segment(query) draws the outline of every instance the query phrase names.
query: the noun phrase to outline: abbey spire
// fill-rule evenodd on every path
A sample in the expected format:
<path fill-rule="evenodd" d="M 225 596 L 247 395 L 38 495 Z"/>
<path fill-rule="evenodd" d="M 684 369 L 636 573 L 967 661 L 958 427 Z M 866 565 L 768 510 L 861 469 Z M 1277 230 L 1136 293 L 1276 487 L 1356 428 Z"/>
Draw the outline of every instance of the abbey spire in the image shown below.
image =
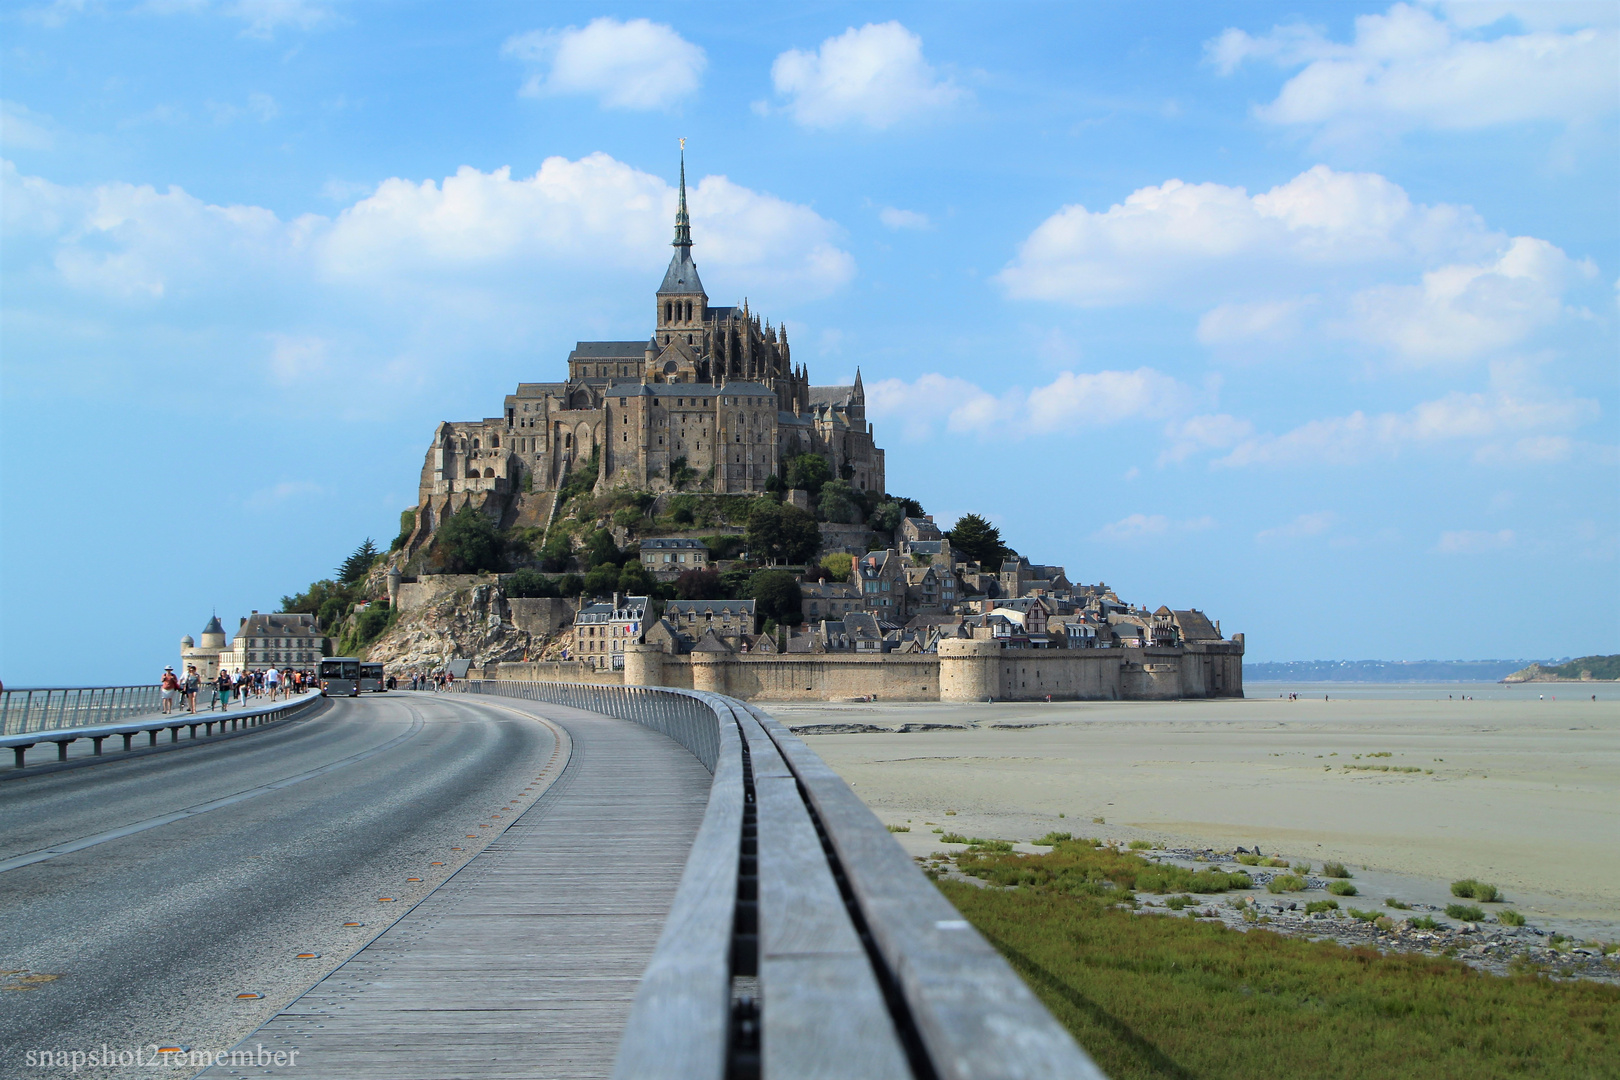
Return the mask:
<path fill-rule="evenodd" d="M 704 345 L 700 339 L 707 316 L 707 297 L 691 256 L 692 240 L 687 204 L 683 150 L 681 157 L 678 205 L 675 220 L 675 235 L 672 245 L 676 249 L 656 296 L 656 340 L 659 345 L 667 345 L 678 339 L 694 346 Z"/>

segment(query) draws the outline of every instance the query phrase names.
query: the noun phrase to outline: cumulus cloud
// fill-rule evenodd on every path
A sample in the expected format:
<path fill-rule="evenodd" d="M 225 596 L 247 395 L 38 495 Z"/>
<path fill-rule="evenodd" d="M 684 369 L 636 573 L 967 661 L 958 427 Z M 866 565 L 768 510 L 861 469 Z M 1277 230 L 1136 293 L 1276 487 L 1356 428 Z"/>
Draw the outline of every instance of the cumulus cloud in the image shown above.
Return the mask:
<path fill-rule="evenodd" d="M 1099 212 L 1067 205 L 1036 227 L 997 279 L 1011 297 L 1098 307 L 1158 301 L 1206 308 L 1197 328 L 1198 340 L 1211 348 L 1236 350 L 1295 341 L 1311 328 L 1376 345 L 1398 360 L 1416 363 L 1473 360 L 1517 345 L 1567 312 L 1566 293 L 1596 276 L 1591 262 L 1578 262 L 1547 241 L 1495 232 L 1467 207 L 1416 204 L 1400 186 L 1377 174 L 1341 172 L 1319 165 L 1267 191 L 1252 195 L 1240 187 L 1174 180 L 1134 192 L 1122 202 Z"/>
<path fill-rule="evenodd" d="M 599 153 L 581 159 L 549 158 L 532 177 L 514 178 L 505 167 L 487 173 L 467 166 L 440 182 L 390 178 L 333 218 L 310 214 L 286 222 L 261 207 L 210 205 L 182 190 L 114 183 L 76 189 L 21 175 L 7 162 L 3 174 L 6 228 L 61 234 L 51 256 L 64 279 L 74 287 L 161 296 L 176 283 L 203 287 L 229 266 L 247 272 L 287 263 L 291 272 L 374 285 L 390 280 L 457 282 L 470 273 L 526 267 L 530 272 L 604 267 L 656 272 L 666 255 L 676 196 L 668 182 Z M 853 257 L 837 246 L 839 229 L 809 209 L 710 175 L 689 192 L 700 263 L 711 274 L 824 294 L 848 282 L 854 271 Z"/>
<path fill-rule="evenodd" d="M 1204 398 L 1200 392 L 1165 374 L 1146 367 L 1132 371 L 1062 372 L 1050 383 L 1029 391 L 1014 387 L 997 396 L 964 379 L 931 373 L 908 382 L 898 379 L 880 380 L 866 385 L 867 407 L 871 416 L 900 419 L 906 438 L 926 438 L 941 421 L 947 431 L 955 433 L 999 434 L 1019 438 L 1034 434 L 1092 429 L 1128 420 L 1159 420 L 1188 411 Z"/>
<path fill-rule="evenodd" d="M 1094 539 L 1109 542 L 1135 542 L 1176 533 L 1205 531 L 1216 527 L 1217 521 L 1210 516 L 1175 521 L 1164 515 L 1149 515 L 1135 513 L 1115 522 L 1105 525 L 1092 534 Z"/>
<path fill-rule="evenodd" d="M 947 78 L 941 78 L 924 58 L 921 38 L 896 21 L 848 29 L 844 34 L 826 39 L 815 53 L 796 49 L 778 55 L 771 70 L 776 93 L 789 99 L 784 107 L 800 125 L 812 128 L 834 128 L 852 124 L 880 130 L 909 119 L 944 109 L 963 99 L 966 92 Z"/>
<path fill-rule="evenodd" d="M 550 335 L 561 311 L 579 336 L 623 336 L 627 311 L 651 317 L 650 296 L 667 262 L 676 195 L 670 183 L 598 153 L 578 160 L 551 157 L 530 177 L 465 168 L 442 180 L 387 179 L 334 215 L 306 214 L 288 220 L 263 207 L 214 205 L 182 189 L 120 183 L 73 186 L 21 174 L 12 162 L 0 162 L 0 231 L 6 247 L 5 289 L 39 318 L 54 310 L 78 326 L 137 317 L 150 327 L 171 320 L 193 339 L 211 338 L 238 355 L 258 358 L 266 378 L 285 383 L 309 374 L 370 367 L 428 379 L 451 359 Z M 689 188 L 699 262 L 709 291 L 720 301 L 740 300 L 745 287 L 755 303 L 827 295 L 852 279 L 855 261 L 839 246 L 841 230 L 809 209 L 710 175 Z"/>
<path fill-rule="evenodd" d="M 1256 535 L 1256 541 L 1263 544 L 1318 536 L 1327 532 L 1337 522 L 1337 515 L 1330 511 L 1320 511 L 1300 515 L 1284 525 L 1259 531 Z"/>
<path fill-rule="evenodd" d="M 1518 344 L 1539 328 L 1555 322 L 1564 312 L 1563 293 L 1576 276 L 1595 278 L 1597 269 L 1590 262 L 1576 263 L 1556 247 L 1542 240 L 1520 236 L 1498 257 L 1482 264 L 1452 264 L 1424 274 L 1420 286 L 1383 285 L 1357 293 L 1351 300 L 1350 312 L 1355 335 L 1418 362 L 1457 361 Z"/>
<path fill-rule="evenodd" d="M 1441 554 L 1481 554 L 1504 549 L 1514 545 L 1517 539 L 1513 530 L 1504 529 L 1495 532 L 1483 531 L 1447 531 L 1441 533 L 1433 550 Z"/>
<path fill-rule="evenodd" d="M 1166 446 L 1159 456 L 1159 464 L 1181 461 L 1196 453 L 1229 448 L 1251 437 L 1255 430 L 1250 421 L 1225 414 L 1204 414 L 1172 422 L 1165 427 Z"/>
<path fill-rule="evenodd" d="M 1250 61 L 1266 61 L 1285 69 L 1302 69 L 1288 80 L 1274 101 L 1255 110 L 1266 122 L 1317 130 L 1332 140 L 1400 130 L 1469 130 L 1526 122 L 1580 123 L 1613 112 L 1620 97 L 1620 39 L 1612 28 L 1587 25 L 1565 32 L 1556 28 L 1571 12 L 1548 18 L 1548 12 L 1562 5 L 1447 5 L 1441 14 L 1399 2 L 1384 13 L 1357 16 L 1351 43 L 1334 42 L 1317 28 L 1298 23 L 1278 27 L 1259 37 L 1231 28 L 1206 44 L 1207 57 L 1223 75 Z M 1533 29 L 1487 37 L 1477 31 L 1506 16 L 1527 20 Z"/>
<path fill-rule="evenodd" d="M 533 31 L 512 37 L 503 45 L 503 54 L 517 58 L 534 68 L 519 92 L 525 95 L 574 94 L 596 97 L 603 107 L 634 110 L 667 109 L 698 90 L 707 62 L 705 50 L 683 38 L 669 26 L 642 18 L 626 21 L 604 16 L 593 20 L 584 27 Z"/>
<path fill-rule="evenodd" d="M 1556 396 L 1513 388 L 1497 388 L 1487 393 L 1454 392 L 1406 411 L 1369 415 L 1359 410 L 1344 416 L 1311 421 L 1280 435 L 1258 435 L 1241 442 L 1217 463 L 1228 466 L 1258 465 L 1304 467 L 1322 464 L 1342 465 L 1397 457 L 1406 451 L 1468 442 L 1477 445 L 1476 459 L 1485 460 L 1495 453 L 1500 458 L 1502 441 L 1531 440 L 1529 447 L 1547 447 L 1546 438 L 1554 439 L 1596 418 L 1600 411 L 1595 401 L 1567 396 Z"/>

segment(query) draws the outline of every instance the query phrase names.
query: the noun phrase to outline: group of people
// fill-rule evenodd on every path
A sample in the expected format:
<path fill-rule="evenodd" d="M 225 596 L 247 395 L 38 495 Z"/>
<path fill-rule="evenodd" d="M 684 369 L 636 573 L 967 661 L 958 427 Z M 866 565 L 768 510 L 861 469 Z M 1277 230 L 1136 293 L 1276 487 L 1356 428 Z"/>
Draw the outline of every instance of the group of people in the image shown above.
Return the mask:
<path fill-rule="evenodd" d="M 249 671 L 239 670 L 233 671 L 221 670 L 215 679 L 207 683 L 210 694 L 210 711 L 226 711 L 232 701 L 241 701 L 245 706 L 250 698 L 267 698 L 271 702 L 303 693 L 317 684 L 313 673 L 289 668 Z M 178 710 L 197 712 L 197 697 L 204 684 L 195 665 L 187 665 L 185 675 L 178 675 L 172 665 L 166 667 L 160 682 L 163 714 Z"/>
<path fill-rule="evenodd" d="M 410 690 L 420 690 L 441 691 L 451 689 L 455 680 L 454 675 L 446 670 L 430 674 L 412 674 L 410 682 Z"/>

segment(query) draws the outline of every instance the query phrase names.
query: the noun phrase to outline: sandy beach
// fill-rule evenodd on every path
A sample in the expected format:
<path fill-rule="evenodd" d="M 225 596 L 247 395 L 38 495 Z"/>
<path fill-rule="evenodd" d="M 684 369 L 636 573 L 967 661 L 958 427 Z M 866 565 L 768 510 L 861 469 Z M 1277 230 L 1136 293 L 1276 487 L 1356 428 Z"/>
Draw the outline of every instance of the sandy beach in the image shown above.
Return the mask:
<path fill-rule="evenodd" d="M 934 704 L 760 704 L 794 728 L 822 724 L 948 724 L 956 728 L 903 733 L 807 734 L 810 745 L 842 775 L 886 823 L 911 826 L 899 838 L 914 855 L 941 849 L 935 827 L 964 834 L 1026 841 L 1050 831 L 1225 849 L 1244 844 L 1295 859 L 1340 860 L 1355 868 L 1365 895 L 1444 903 L 1449 881 L 1469 876 L 1499 884 L 1529 918 L 1551 927 L 1566 925 L 1611 939 L 1620 926 L 1620 703 L 1611 687 L 1595 701 L 1578 685 L 1511 690 L 1480 688 L 1475 700 L 1432 699 L 1433 688 L 1321 700 L 1321 687 L 1299 700 L 1278 699 L 1276 686 L 1253 691 L 1247 700 L 1142 703 Z"/>

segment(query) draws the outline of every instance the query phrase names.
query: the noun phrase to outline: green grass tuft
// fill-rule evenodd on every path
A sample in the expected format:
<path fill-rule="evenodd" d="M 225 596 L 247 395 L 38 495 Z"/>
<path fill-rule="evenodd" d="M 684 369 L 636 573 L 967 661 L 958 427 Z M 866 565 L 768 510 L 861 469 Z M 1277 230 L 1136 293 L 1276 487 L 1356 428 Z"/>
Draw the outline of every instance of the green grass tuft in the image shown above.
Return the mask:
<path fill-rule="evenodd" d="M 1202 919 L 1145 918 L 1119 909 L 1116 896 L 1075 895 L 1062 885 L 990 890 L 946 879 L 938 887 L 1005 957 L 1111 1080 L 1199 1079 L 1236 1080 L 1259 1076 L 1330 1076 L 1335 1080 L 1419 1080 L 1456 1076 L 1475 1080 L 1612 1075 L 1616 1015 L 1620 1013 L 1620 988 L 1604 984 L 1482 974 L 1454 960 L 1411 954 L 1382 955 L 1375 950 L 1277 935 L 1257 924 L 1242 933 Z M 1028 861 L 1060 860 L 1063 852 L 1027 857 Z"/>
<path fill-rule="evenodd" d="M 1304 877 L 1294 874 L 1281 874 L 1272 878 L 1266 885 L 1268 892 L 1275 894 L 1289 892 L 1304 891 L 1308 886 L 1308 882 Z"/>
<path fill-rule="evenodd" d="M 1407 919 L 1409 926 L 1417 929 L 1426 930 L 1435 930 L 1442 929 L 1444 925 L 1427 915 Z"/>
<path fill-rule="evenodd" d="M 961 834 L 953 832 L 945 833 L 940 837 L 941 842 L 956 844 L 964 844 L 968 843 L 967 838 Z"/>
<path fill-rule="evenodd" d="M 1347 879 L 1353 876 L 1342 862 L 1328 862 L 1323 864 L 1321 872 L 1324 877 L 1340 879 Z"/>
<path fill-rule="evenodd" d="M 1520 912 L 1510 909 L 1505 909 L 1497 913 L 1497 920 L 1500 924 L 1517 927 L 1525 925 L 1526 919 Z"/>
<path fill-rule="evenodd" d="M 1032 885 L 1089 895 L 1114 895 L 1134 891 L 1157 894 L 1186 893 L 1208 894 L 1253 887 L 1253 881 L 1245 872 L 1229 873 L 1212 868 L 1195 871 L 1173 865 L 1161 866 L 1090 838 L 1058 841 L 1052 852 L 1033 855 L 1012 854 L 991 848 L 971 849 L 957 860 L 962 872 L 1001 886 Z"/>
<path fill-rule="evenodd" d="M 911 831 L 909 826 L 905 825 L 897 825 L 891 824 L 887 826 L 887 830 L 892 833 L 908 833 Z"/>
<path fill-rule="evenodd" d="M 1446 906 L 1445 913 L 1450 918 L 1468 922 L 1482 922 L 1486 915 L 1483 909 L 1475 905 L 1467 905 L 1455 903 Z"/>
<path fill-rule="evenodd" d="M 1152 842 L 1138 839 L 1130 841 L 1129 846 L 1130 850 L 1145 850 L 1150 849 L 1154 846 Z"/>
<path fill-rule="evenodd" d="M 1328 892 L 1334 895 L 1341 896 L 1353 896 L 1358 895 L 1358 890 L 1356 886 L 1347 881 L 1340 880 L 1336 880 L 1329 883 L 1326 887 Z"/>
<path fill-rule="evenodd" d="M 1311 901 L 1306 904 L 1305 911 L 1307 915 L 1332 910 L 1338 910 L 1339 906 L 1337 901 L 1326 899 L 1321 900 Z"/>
<path fill-rule="evenodd" d="M 1382 917 L 1380 913 L 1376 910 L 1366 910 L 1354 908 L 1348 908 L 1347 911 L 1350 916 L 1359 921 L 1366 922 L 1370 922 Z"/>
<path fill-rule="evenodd" d="M 1387 907 L 1398 910 L 1410 910 L 1410 905 L 1393 898 L 1387 898 L 1384 902 Z"/>
<path fill-rule="evenodd" d="M 1046 846 L 1052 846 L 1060 842 L 1072 839 L 1071 833 L 1065 832 L 1051 831 L 1042 837 L 1031 841 L 1031 845 Z"/>

